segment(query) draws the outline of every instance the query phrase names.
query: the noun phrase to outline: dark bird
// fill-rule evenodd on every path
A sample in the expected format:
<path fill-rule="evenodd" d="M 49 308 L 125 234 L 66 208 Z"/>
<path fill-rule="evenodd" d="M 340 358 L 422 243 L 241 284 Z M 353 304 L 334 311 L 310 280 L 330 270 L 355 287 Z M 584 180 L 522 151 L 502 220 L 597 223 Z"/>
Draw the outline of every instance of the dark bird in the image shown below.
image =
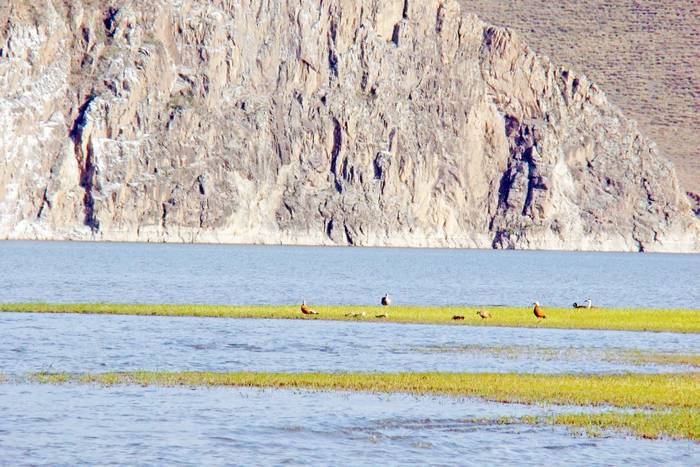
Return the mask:
<path fill-rule="evenodd" d="M 451 318 L 454 320 L 463 320 L 465 319 L 464 316 L 460 315 L 455 315 Z"/>
<path fill-rule="evenodd" d="M 306 315 L 317 315 L 318 313 L 317 311 L 313 310 L 306 305 L 305 301 L 304 300 L 300 308 L 302 313 Z"/>
<path fill-rule="evenodd" d="M 590 298 L 589 298 L 584 301 L 585 302 L 578 304 L 580 303 L 574 302 L 573 304 L 573 308 L 577 309 L 580 308 L 585 308 L 589 309 L 592 308 L 592 302 Z"/>
<path fill-rule="evenodd" d="M 388 318 L 388 313 L 382 313 L 384 314 L 379 314 L 374 317 L 378 318 Z"/>
<path fill-rule="evenodd" d="M 534 302 L 534 306 L 533 311 L 534 315 L 536 316 L 538 320 L 540 319 L 544 319 L 547 317 L 546 316 L 540 307 L 538 302 Z"/>
<path fill-rule="evenodd" d="M 388 306 L 392 303 L 391 302 L 390 298 L 387 292 L 381 299 L 381 304 L 384 306 Z"/>
<path fill-rule="evenodd" d="M 475 313 L 483 319 L 491 318 L 491 314 L 487 311 L 483 310 L 479 310 Z"/>

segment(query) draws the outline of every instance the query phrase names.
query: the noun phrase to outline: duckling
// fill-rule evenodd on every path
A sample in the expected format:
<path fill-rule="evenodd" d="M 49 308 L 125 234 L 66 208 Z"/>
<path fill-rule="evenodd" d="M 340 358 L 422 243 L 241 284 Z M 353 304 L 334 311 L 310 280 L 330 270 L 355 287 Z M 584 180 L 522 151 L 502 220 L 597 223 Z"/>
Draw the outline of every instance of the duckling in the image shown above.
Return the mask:
<path fill-rule="evenodd" d="M 486 319 L 491 318 L 491 314 L 487 311 L 483 310 L 479 310 L 476 312 L 476 316 L 477 315 L 483 319 Z"/>
<path fill-rule="evenodd" d="M 465 319 L 464 316 L 460 315 L 454 315 L 452 318 L 452 320 L 463 320 Z"/>
<path fill-rule="evenodd" d="M 533 312 L 537 319 L 544 319 L 547 317 L 546 316 L 540 307 L 538 302 L 534 302 L 533 305 L 534 305 Z"/>
<path fill-rule="evenodd" d="M 350 317 L 355 318 L 367 316 L 365 312 L 360 312 L 354 313 L 350 312 L 345 314 L 346 317 Z"/>
<path fill-rule="evenodd" d="M 314 310 L 313 310 L 306 305 L 305 301 L 305 299 L 300 307 L 302 313 L 306 315 L 318 315 L 318 312 Z"/>
<path fill-rule="evenodd" d="M 391 304 L 391 300 L 387 292 L 381 299 L 381 304 L 384 306 L 388 306 Z"/>

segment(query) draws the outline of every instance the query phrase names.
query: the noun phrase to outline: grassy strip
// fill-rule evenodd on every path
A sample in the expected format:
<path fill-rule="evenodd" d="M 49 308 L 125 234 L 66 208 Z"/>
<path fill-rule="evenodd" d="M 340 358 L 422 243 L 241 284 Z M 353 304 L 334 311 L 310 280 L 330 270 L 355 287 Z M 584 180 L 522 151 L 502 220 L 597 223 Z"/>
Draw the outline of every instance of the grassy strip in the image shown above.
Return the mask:
<path fill-rule="evenodd" d="M 228 306 L 206 305 L 147 305 L 125 304 L 64 304 L 22 303 L 18 304 L 0 304 L 0 311 L 140 315 L 284 319 L 312 319 L 403 323 L 522 327 L 643 331 L 663 331 L 685 333 L 700 333 L 700 310 L 611 309 L 598 308 L 587 310 L 544 308 L 548 318 L 537 321 L 530 308 L 502 307 L 429 307 L 395 306 L 386 308 L 371 306 L 313 306 L 320 314 L 309 317 L 301 314 L 298 306 Z M 478 309 L 487 309 L 493 318 L 483 320 L 475 314 Z M 463 320 L 456 321 L 451 318 L 456 315 L 463 316 Z M 389 316 L 376 318 L 385 314 Z"/>
<path fill-rule="evenodd" d="M 416 394 L 428 394 L 477 397 L 500 402 L 541 403 L 594 406 L 605 405 L 628 408 L 700 408 L 700 373 L 656 375 L 645 374 L 605 375 L 550 375 L 528 374 L 456 373 L 267 373 L 241 372 L 223 373 L 203 372 L 117 372 L 77 376 L 66 374 L 35 374 L 32 379 L 41 383 L 61 383 L 72 382 L 111 385 L 128 384 L 170 386 L 182 385 L 195 386 L 219 386 L 363 391 L 376 392 L 402 392 Z"/>
<path fill-rule="evenodd" d="M 641 412 L 630 413 L 612 412 L 589 414 L 567 414 L 548 417 L 545 421 L 555 424 L 568 426 L 572 428 L 581 429 L 590 436 L 598 436 L 607 431 L 630 433 L 641 438 L 655 439 L 663 437 L 669 437 L 679 439 L 684 438 L 700 442 L 700 412 L 696 409 L 676 409 L 669 411 Z"/>

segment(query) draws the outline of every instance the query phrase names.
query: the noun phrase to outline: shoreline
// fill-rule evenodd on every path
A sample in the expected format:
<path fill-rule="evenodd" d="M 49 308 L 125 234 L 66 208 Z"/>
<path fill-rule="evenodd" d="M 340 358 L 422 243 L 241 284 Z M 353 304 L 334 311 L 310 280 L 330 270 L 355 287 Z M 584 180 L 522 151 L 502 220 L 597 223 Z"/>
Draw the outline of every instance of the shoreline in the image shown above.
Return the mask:
<path fill-rule="evenodd" d="M 547 317 L 541 320 L 535 318 L 530 307 L 460 307 L 376 306 L 352 305 L 345 306 L 327 305 L 310 305 L 319 314 L 306 316 L 301 313 L 298 305 L 196 305 L 174 304 L 113 304 L 99 303 L 67 304 L 35 303 L 0 303 L 0 312 L 33 313 L 123 315 L 181 317 L 201 317 L 247 319 L 294 319 L 314 321 L 341 321 L 369 323 L 421 324 L 463 326 L 532 328 L 689 333 L 700 333 L 700 310 L 680 309 L 671 310 L 651 309 L 594 308 L 590 309 L 552 308 L 543 307 Z M 492 318 L 483 319 L 476 315 L 478 310 L 488 310 Z M 454 320 L 455 315 L 464 319 Z"/>
<path fill-rule="evenodd" d="M 233 242 L 197 240 L 193 241 L 172 239 L 160 240 L 136 239 L 138 240 L 57 237 L 47 238 L 23 237 L 5 237 L 0 238 L 0 242 L 33 243 L 40 243 L 44 242 L 74 244 L 93 244 L 166 245 L 241 247 L 274 247 L 348 249 L 384 249 L 393 250 L 397 249 L 420 250 L 458 250 L 482 252 L 523 252 L 546 253 L 571 253 L 653 255 L 700 255 L 700 249 L 680 249 L 676 250 L 654 249 L 649 250 L 604 248 L 593 249 L 579 248 L 499 248 L 484 246 L 453 246 L 444 244 L 426 245 L 373 244 L 361 245 L 315 242 L 276 242 L 254 241 L 239 241 Z"/>

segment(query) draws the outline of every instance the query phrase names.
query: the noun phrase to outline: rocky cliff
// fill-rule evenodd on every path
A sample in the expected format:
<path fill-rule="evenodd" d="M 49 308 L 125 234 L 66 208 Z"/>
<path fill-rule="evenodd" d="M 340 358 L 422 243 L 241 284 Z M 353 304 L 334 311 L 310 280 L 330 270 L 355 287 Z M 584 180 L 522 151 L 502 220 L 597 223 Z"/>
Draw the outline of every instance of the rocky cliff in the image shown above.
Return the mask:
<path fill-rule="evenodd" d="M 0 238 L 475 247 L 610 250 L 700 250 L 700 224 L 679 188 L 674 170 L 646 137 L 586 78 L 535 55 L 516 34 L 462 14 L 454 0 L 293 0 L 29 1 L 0 5 Z"/>

